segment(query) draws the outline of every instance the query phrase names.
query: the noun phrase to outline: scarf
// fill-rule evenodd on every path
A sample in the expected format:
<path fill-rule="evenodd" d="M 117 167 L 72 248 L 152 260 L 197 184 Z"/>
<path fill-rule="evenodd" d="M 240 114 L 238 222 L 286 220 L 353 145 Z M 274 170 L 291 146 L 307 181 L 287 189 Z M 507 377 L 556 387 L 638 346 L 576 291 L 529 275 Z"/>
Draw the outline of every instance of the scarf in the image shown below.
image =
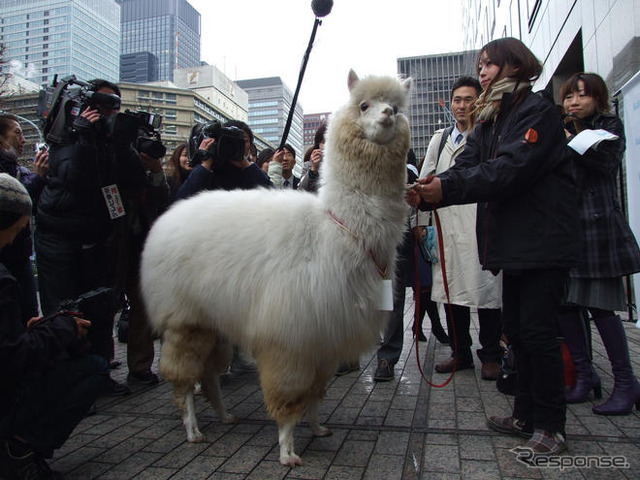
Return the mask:
<path fill-rule="evenodd" d="M 488 90 L 483 92 L 479 97 L 476 103 L 476 109 L 479 113 L 478 120 L 483 121 L 495 118 L 499 112 L 502 98 L 504 93 L 514 93 L 524 88 L 530 87 L 530 82 L 526 81 L 516 81 L 506 76 L 492 85 Z"/>

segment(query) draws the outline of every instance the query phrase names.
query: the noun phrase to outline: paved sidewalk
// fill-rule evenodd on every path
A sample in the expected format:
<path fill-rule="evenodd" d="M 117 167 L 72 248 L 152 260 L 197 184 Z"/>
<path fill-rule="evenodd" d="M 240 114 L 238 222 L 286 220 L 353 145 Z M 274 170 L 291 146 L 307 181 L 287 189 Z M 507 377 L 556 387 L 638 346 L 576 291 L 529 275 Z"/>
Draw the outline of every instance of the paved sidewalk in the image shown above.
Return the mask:
<path fill-rule="evenodd" d="M 52 467 L 64 473 L 66 479 L 173 479 L 259 480 L 284 479 L 384 479 L 448 480 L 461 479 L 640 479 L 640 414 L 635 409 L 631 416 L 603 417 L 591 413 L 592 402 L 569 406 L 567 425 L 569 456 L 618 457 L 629 463 L 629 468 L 531 468 L 518 461 L 510 450 L 523 441 L 495 433 L 486 428 L 485 419 L 489 415 L 510 413 L 513 399 L 498 392 L 494 383 L 480 380 L 480 362 L 476 359 L 476 369 L 458 372 L 449 384 L 441 388 L 430 387 L 421 377 L 409 328 L 412 322 L 413 304 L 409 293 L 405 315 L 405 347 L 393 381 L 378 384 L 371 379 L 376 366 L 375 349 L 360 358 L 361 370 L 332 380 L 321 413 L 321 420 L 334 431 L 331 437 L 313 438 L 305 421 L 295 429 L 296 452 L 302 456 L 306 465 L 292 469 L 279 465 L 276 425 L 267 416 L 256 374 L 226 375 L 221 386 L 227 407 L 242 420 L 236 425 L 222 425 L 201 396 L 195 397 L 200 427 L 208 439 L 207 443 L 189 444 L 178 411 L 173 403 L 170 385 L 164 382 L 152 387 L 134 387 L 131 395 L 120 398 L 104 398 L 99 401 L 97 413 L 84 419 L 67 443 L 56 454 Z M 428 343 L 418 344 L 425 374 L 430 381 L 441 385 L 449 376 L 433 373 L 434 362 L 449 356 L 449 349 L 430 336 Z M 613 385 L 609 363 L 595 328 L 593 335 L 595 363 L 602 378 L 605 399 Z M 640 374 L 640 330 L 625 322 L 635 373 Z M 116 342 L 117 358 L 123 365 L 114 371 L 114 379 L 126 379 L 126 346 Z M 472 314 L 473 339 L 477 343 L 477 316 Z M 425 334 L 430 330 L 426 321 Z"/>

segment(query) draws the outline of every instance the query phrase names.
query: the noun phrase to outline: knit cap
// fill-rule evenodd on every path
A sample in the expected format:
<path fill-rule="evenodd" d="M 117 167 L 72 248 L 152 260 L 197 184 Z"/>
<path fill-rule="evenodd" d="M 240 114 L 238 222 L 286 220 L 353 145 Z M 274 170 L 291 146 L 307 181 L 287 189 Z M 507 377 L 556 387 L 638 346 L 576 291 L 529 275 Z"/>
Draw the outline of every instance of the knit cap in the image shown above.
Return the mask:
<path fill-rule="evenodd" d="M 7 213 L 11 213 L 19 215 L 30 215 L 32 211 L 32 203 L 29 194 L 23 185 L 15 178 L 5 173 L 0 173 L 0 212 Z"/>

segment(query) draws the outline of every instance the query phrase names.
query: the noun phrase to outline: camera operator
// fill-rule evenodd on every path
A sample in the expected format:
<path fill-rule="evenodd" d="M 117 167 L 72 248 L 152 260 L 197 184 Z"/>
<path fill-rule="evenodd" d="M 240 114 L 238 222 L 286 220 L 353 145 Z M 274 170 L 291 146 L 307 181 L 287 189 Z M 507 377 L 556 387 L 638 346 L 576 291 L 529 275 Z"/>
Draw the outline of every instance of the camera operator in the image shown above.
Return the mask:
<path fill-rule="evenodd" d="M 58 314 L 46 319 L 32 317 L 25 326 L 21 318 L 18 283 L 1 262 L 0 265 L 0 386 L 0 479 L 45 479 L 56 478 L 45 460 L 64 443 L 94 401 L 108 386 L 108 362 L 97 355 L 85 355 L 81 353 L 82 341 L 91 325 L 90 321 L 68 314 Z M 10 175 L 2 173 L 0 177 L 0 248 L 9 245 L 29 222 L 32 205 L 26 189 Z"/>
<path fill-rule="evenodd" d="M 216 190 L 251 189 L 257 187 L 274 187 L 268 175 L 254 163 L 249 161 L 250 149 L 254 138 L 250 127 L 241 121 L 232 120 L 225 123 L 220 134 L 218 133 L 220 129 L 216 122 L 196 125 L 192 130 L 189 142 L 189 151 L 191 163 L 196 165 L 192 172 L 177 192 L 176 199 L 185 199 L 202 190 Z M 222 148 L 220 153 L 216 152 L 216 141 L 221 142 L 228 142 L 229 148 Z M 240 137 L 244 143 L 244 147 L 235 147 L 235 142 L 240 142 Z M 218 136 L 225 134 L 225 128 L 227 136 Z"/>
<path fill-rule="evenodd" d="M 88 81 L 91 94 L 81 109 L 81 114 L 74 119 L 70 133 L 63 142 L 51 144 L 47 183 L 41 194 L 37 210 L 37 226 L 35 238 L 41 305 L 44 316 L 57 311 L 62 300 L 76 298 L 81 294 L 99 287 L 109 286 L 109 272 L 107 256 L 107 243 L 116 221 L 127 213 L 123 206 L 123 194 L 144 188 L 146 180 L 144 166 L 129 140 L 124 140 L 122 134 L 114 135 L 109 125 L 114 125 L 120 106 L 120 91 L 116 84 L 103 80 Z M 110 360 L 113 354 L 113 317 L 106 313 L 100 320 L 100 338 L 92 338 L 94 351 Z M 112 381 L 110 395 L 123 395 L 129 393 L 127 386 Z M 91 319 L 96 325 L 99 320 Z"/>
<path fill-rule="evenodd" d="M 113 267 L 114 284 L 117 290 L 126 294 L 130 308 L 129 313 L 129 326 L 127 336 L 127 363 L 129 371 L 127 379 L 129 384 L 151 385 L 158 383 L 159 379 L 151 370 L 154 357 L 154 336 L 148 320 L 140 290 L 139 268 L 142 251 L 146 237 L 153 223 L 169 203 L 169 195 L 170 189 L 162 167 L 162 157 L 167 153 L 158 135 L 151 143 L 148 137 L 149 132 L 141 128 L 136 147 L 146 171 L 146 183 L 143 189 L 124 193 L 124 207 L 128 214 L 117 222 L 110 248 L 110 263 Z"/>

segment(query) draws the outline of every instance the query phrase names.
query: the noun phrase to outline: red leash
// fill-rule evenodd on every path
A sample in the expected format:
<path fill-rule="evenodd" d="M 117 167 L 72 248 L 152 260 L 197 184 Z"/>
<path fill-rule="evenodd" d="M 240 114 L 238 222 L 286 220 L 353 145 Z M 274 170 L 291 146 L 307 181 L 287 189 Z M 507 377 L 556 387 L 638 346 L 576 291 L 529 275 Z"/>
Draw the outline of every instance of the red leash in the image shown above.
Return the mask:
<path fill-rule="evenodd" d="M 416 281 L 416 294 L 414 317 L 414 332 L 416 357 L 418 368 L 423 379 L 432 387 L 441 388 L 447 385 L 454 377 L 456 370 L 456 364 L 454 360 L 452 372 L 445 382 L 441 384 L 435 384 L 429 381 L 424 374 L 420 360 L 419 349 L 418 331 L 420 310 L 420 297 L 421 289 L 419 277 L 419 263 L 417 255 L 422 255 L 419 250 L 418 239 L 414 237 L 414 261 Z M 438 213 L 436 208 L 433 208 L 433 213 L 435 218 L 438 242 L 439 247 L 440 263 L 447 304 L 452 326 L 454 321 L 451 305 L 446 270 L 446 265 L 441 224 Z M 455 327 L 452 332 L 454 345 L 454 359 L 457 358 L 457 341 Z M 418 210 L 416 207 L 416 218 Z"/>

